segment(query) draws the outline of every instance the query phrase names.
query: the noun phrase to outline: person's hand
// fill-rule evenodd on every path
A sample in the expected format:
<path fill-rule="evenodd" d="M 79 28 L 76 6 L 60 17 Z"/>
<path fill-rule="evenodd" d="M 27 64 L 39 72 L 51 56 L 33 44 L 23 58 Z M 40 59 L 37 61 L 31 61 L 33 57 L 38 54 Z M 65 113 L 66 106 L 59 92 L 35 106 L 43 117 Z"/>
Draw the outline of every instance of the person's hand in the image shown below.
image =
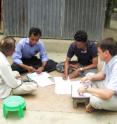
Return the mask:
<path fill-rule="evenodd" d="M 69 78 L 72 79 L 78 77 L 80 74 L 81 70 L 79 68 L 73 72 L 69 75 Z"/>
<path fill-rule="evenodd" d="M 44 67 L 42 66 L 40 67 L 36 70 L 37 73 L 40 74 L 44 69 Z"/>
<path fill-rule="evenodd" d="M 78 93 L 85 93 L 86 92 L 86 88 L 85 87 L 81 87 L 78 89 Z"/>
<path fill-rule="evenodd" d="M 91 77 L 84 77 L 80 79 L 80 82 L 83 83 L 88 82 L 86 83 L 91 82 Z"/>
<path fill-rule="evenodd" d="M 17 79 L 22 79 L 22 76 L 20 75 L 15 77 Z"/>
<path fill-rule="evenodd" d="M 68 74 L 63 74 L 62 76 L 64 80 L 67 80 L 68 78 Z"/>
<path fill-rule="evenodd" d="M 79 68 L 80 67 L 79 64 L 69 64 L 69 67 L 71 67 L 75 69 Z"/>
<path fill-rule="evenodd" d="M 37 70 L 31 66 L 28 66 L 27 68 L 28 72 L 35 72 Z"/>

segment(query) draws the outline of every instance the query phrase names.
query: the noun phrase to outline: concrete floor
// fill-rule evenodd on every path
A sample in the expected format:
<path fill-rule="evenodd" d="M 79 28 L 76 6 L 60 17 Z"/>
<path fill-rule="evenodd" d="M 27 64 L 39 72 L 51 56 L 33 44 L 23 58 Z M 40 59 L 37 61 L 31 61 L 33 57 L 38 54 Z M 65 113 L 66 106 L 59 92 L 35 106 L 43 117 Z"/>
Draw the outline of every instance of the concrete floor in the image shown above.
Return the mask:
<path fill-rule="evenodd" d="M 0 109 L 0 124 L 27 124 L 25 123 L 30 124 L 116 124 L 117 122 L 117 114 L 112 113 L 110 114 L 106 114 L 102 112 L 102 113 L 89 114 L 85 113 L 81 114 L 73 113 L 57 112 L 38 111 L 29 111 L 27 110 L 25 114 L 25 117 L 21 119 L 20 119 L 15 115 L 9 116 L 9 118 L 5 119 L 2 114 L 2 112 Z"/>

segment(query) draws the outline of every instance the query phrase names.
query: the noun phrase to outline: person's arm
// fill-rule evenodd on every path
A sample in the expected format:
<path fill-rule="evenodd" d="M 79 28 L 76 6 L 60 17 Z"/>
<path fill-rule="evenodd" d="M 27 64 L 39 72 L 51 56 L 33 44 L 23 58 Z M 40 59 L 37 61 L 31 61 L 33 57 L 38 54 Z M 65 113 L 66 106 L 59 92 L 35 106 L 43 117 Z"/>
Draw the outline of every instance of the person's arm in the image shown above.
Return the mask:
<path fill-rule="evenodd" d="M 47 61 L 43 61 L 42 64 L 41 68 L 42 67 L 44 69 L 47 63 Z"/>
<path fill-rule="evenodd" d="M 80 78 L 81 82 L 92 81 L 98 81 L 106 79 L 105 78 L 105 73 L 104 75 L 103 71 L 102 71 L 98 72 L 98 73 L 91 76 L 81 78 L 81 80 Z"/>
<path fill-rule="evenodd" d="M 97 52 L 97 47 L 95 43 L 92 43 L 91 47 L 90 45 L 90 51 L 89 52 L 91 57 L 92 55 L 92 63 L 89 65 L 82 67 L 84 68 L 79 69 L 83 71 L 90 69 L 97 68 L 98 61 Z"/>
<path fill-rule="evenodd" d="M 78 92 L 83 93 L 89 93 L 96 96 L 105 100 L 110 99 L 115 93 L 113 90 L 109 89 L 105 89 L 91 88 L 85 88 L 83 87 L 79 89 Z"/>
<path fill-rule="evenodd" d="M 68 78 L 68 74 L 69 62 L 71 59 L 68 57 L 67 57 L 64 64 L 64 74 L 63 78 L 66 79 Z"/>
<path fill-rule="evenodd" d="M 76 70 L 69 75 L 70 79 L 76 78 L 76 77 L 80 75 L 81 72 L 89 69 L 96 68 L 97 66 L 97 57 L 95 57 L 94 59 L 93 57 L 92 64 L 82 67 L 77 68 Z"/>
<path fill-rule="evenodd" d="M 35 72 L 36 70 L 34 67 L 30 66 L 27 65 L 22 63 L 23 64 L 20 64 L 18 65 L 29 72 Z"/>
<path fill-rule="evenodd" d="M 0 65 L 1 72 L 1 76 L 4 81 L 8 86 L 12 88 L 16 88 L 17 86 L 21 85 L 21 80 L 18 80 L 15 78 L 10 65 L 4 64 L 2 65 Z"/>
<path fill-rule="evenodd" d="M 66 79 L 68 78 L 68 74 L 69 62 L 74 55 L 74 52 L 75 46 L 73 42 L 69 47 L 67 54 L 67 55 L 64 65 L 64 74 L 63 78 Z"/>
<path fill-rule="evenodd" d="M 40 58 L 42 62 L 41 68 L 40 66 L 36 71 L 38 73 L 40 73 L 44 70 L 48 60 L 49 60 L 45 47 L 42 41 L 39 41 L 39 46 Z"/>
<path fill-rule="evenodd" d="M 46 61 L 44 62 L 42 62 L 42 66 L 37 69 L 36 71 L 38 74 L 42 72 L 44 70 L 47 63 Z"/>
<path fill-rule="evenodd" d="M 19 44 L 18 42 L 15 49 L 15 51 L 12 56 L 13 62 L 14 63 L 18 64 L 22 64 L 23 63 L 21 59 L 22 59 L 22 46 L 23 48 L 22 43 L 21 44 L 19 40 Z"/>
<path fill-rule="evenodd" d="M 95 56 L 92 60 L 92 64 L 85 66 L 80 68 L 81 71 L 84 71 L 90 69 L 96 68 L 98 63 L 98 58 L 96 57 Z"/>
<path fill-rule="evenodd" d="M 106 79 L 105 78 L 105 73 L 104 75 L 103 71 L 101 71 L 96 74 L 90 77 L 89 77 L 91 81 L 98 81 Z"/>

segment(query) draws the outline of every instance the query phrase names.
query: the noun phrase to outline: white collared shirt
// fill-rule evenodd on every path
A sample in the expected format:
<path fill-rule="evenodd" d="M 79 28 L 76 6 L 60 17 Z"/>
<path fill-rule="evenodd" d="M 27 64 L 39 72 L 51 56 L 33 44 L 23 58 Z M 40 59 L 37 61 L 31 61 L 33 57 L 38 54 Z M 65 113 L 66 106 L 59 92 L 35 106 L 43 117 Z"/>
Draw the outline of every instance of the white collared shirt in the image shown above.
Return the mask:
<path fill-rule="evenodd" d="M 104 72 L 106 76 L 105 80 L 105 84 L 106 88 L 114 90 L 116 93 L 117 91 L 117 55 L 113 57 L 112 58 L 106 65 L 105 63 Z"/>
<path fill-rule="evenodd" d="M 0 98 L 4 98 L 10 95 L 10 93 L 12 89 L 12 88 L 16 88 L 17 87 L 21 84 L 21 80 L 17 80 L 14 76 L 13 72 L 9 63 L 7 59 L 3 53 L 1 51 L 0 53 Z"/>

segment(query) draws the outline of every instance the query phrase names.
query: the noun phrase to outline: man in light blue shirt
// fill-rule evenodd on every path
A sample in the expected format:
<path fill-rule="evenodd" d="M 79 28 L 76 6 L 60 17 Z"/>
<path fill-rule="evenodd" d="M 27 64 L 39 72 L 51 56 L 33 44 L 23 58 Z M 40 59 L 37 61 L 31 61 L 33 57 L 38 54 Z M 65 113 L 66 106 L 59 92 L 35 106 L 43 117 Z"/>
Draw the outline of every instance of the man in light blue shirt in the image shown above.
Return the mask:
<path fill-rule="evenodd" d="M 96 74 L 92 76 L 85 77 L 81 79 L 82 82 L 89 81 L 93 81 L 93 86 L 92 88 L 84 87 L 80 88 L 78 92 L 83 93 L 89 93 L 93 95 L 90 98 L 90 100 L 89 105 L 86 106 L 86 110 L 87 112 L 91 112 L 95 109 L 101 109 L 113 111 L 117 111 L 117 42 L 112 39 L 114 38 L 108 38 L 102 41 L 98 44 L 98 54 L 101 60 L 105 61 L 105 64 L 102 70 Z"/>
<path fill-rule="evenodd" d="M 46 50 L 43 43 L 40 39 L 40 38 L 42 34 L 41 35 L 41 30 L 37 28 L 32 27 L 29 32 L 29 38 L 25 38 L 21 39 L 22 40 L 17 43 L 15 51 L 12 57 L 13 57 L 13 62 L 12 66 L 11 66 L 13 70 L 15 70 L 19 71 L 20 74 L 28 72 L 34 72 L 41 73 L 42 71 L 46 71 L 48 72 L 52 71 L 56 69 L 56 63 L 53 61 L 51 59 L 50 61 L 46 52 Z M 36 54 L 39 54 L 37 58 Z"/>

